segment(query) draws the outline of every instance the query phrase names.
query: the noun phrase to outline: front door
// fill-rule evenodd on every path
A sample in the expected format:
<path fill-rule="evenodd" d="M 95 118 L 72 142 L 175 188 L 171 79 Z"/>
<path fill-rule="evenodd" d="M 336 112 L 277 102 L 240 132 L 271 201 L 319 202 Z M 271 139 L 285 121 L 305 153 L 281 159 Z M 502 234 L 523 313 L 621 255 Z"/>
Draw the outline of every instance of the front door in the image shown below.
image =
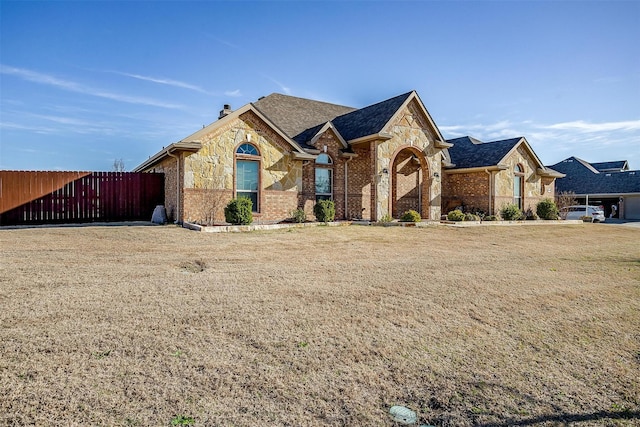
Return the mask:
<path fill-rule="evenodd" d="M 420 159 L 421 153 L 409 148 L 406 148 L 398 153 L 394 159 L 391 172 L 392 176 L 392 215 L 395 219 L 401 217 L 403 213 L 409 210 L 414 210 L 419 213 L 425 218 L 428 211 L 425 206 L 428 205 L 428 191 L 425 178 L 426 174 L 423 165 L 426 161 Z"/>

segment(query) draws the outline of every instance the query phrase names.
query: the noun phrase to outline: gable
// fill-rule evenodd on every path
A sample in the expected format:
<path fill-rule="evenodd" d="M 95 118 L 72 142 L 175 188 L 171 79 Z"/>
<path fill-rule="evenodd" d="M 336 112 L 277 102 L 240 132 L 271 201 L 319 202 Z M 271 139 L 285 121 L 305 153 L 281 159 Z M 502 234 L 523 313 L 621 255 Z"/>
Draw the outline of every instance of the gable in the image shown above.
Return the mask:
<path fill-rule="evenodd" d="M 429 141 L 433 142 L 442 140 L 438 129 L 432 121 L 425 108 L 421 105 L 420 100 L 416 97 L 410 97 L 405 103 L 393 116 L 381 132 L 388 133 L 392 133 L 391 129 L 395 127 L 421 130 L 427 136 Z"/>
<path fill-rule="evenodd" d="M 468 136 L 447 140 L 447 142 L 454 145 L 448 150 L 451 158 L 451 162 L 455 165 L 455 169 L 464 169 L 486 167 L 496 167 L 515 148 L 522 138 L 515 138 L 493 142 L 483 143 Z"/>
<path fill-rule="evenodd" d="M 380 133 L 395 114 L 413 92 L 409 92 L 340 116 L 332 120 L 337 129 L 345 140 L 349 141 L 379 133 Z"/>
<path fill-rule="evenodd" d="M 561 192 L 573 192 L 577 194 L 619 194 L 640 193 L 640 171 L 626 170 L 621 171 L 601 172 L 592 165 L 597 165 L 601 167 L 609 163 L 619 163 L 617 162 L 604 162 L 591 164 L 581 159 L 574 157 L 570 157 L 550 167 L 567 175 L 564 178 L 556 180 L 556 191 Z"/>
<path fill-rule="evenodd" d="M 253 106 L 271 121 L 276 126 L 284 132 L 288 137 L 299 140 L 296 136 L 312 128 L 323 125 L 327 122 L 338 116 L 348 113 L 355 110 L 355 108 L 323 102 L 274 93 L 255 102 Z M 301 140 L 306 143 L 309 140 Z"/>

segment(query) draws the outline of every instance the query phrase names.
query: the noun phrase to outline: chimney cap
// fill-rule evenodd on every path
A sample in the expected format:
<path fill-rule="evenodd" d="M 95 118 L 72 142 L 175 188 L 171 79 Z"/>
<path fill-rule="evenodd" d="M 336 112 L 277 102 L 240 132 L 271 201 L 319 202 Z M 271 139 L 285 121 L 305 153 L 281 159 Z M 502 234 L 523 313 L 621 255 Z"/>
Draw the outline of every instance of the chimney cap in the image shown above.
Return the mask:
<path fill-rule="evenodd" d="M 232 113 L 231 107 L 230 104 L 224 104 L 223 108 L 224 109 L 220 111 L 218 119 L 220 119 Z"/>

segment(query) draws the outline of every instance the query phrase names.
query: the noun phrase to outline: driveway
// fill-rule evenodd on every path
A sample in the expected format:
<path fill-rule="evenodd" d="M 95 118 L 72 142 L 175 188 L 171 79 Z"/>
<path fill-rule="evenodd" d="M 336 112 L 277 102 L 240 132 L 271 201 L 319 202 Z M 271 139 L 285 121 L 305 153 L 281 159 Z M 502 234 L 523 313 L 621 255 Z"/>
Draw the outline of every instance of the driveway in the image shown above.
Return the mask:
<path fill-rule="evenodd" d="M 603 223 L 606 225 L 611 225 L 626 226 L 631 227 L 640 228 L 640 220 L 630 220 L 611 218 L 607 218 L 605 222 Z"/>

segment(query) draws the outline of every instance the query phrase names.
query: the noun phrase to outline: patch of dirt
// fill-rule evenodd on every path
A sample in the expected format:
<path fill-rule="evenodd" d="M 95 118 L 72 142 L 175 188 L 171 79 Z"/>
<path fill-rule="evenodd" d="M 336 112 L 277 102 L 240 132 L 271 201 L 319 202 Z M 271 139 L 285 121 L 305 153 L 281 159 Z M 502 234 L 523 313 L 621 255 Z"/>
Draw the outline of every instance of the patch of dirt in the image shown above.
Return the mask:
<path fill-rule="evenodd" d="M 198 273 L 203 272 L 206 268 L 206 263 L 201 260 L 195 260 L 193 261 L 184 261 L 179 264 L 178 268 L 184 272 L 191 273 Z"/>

